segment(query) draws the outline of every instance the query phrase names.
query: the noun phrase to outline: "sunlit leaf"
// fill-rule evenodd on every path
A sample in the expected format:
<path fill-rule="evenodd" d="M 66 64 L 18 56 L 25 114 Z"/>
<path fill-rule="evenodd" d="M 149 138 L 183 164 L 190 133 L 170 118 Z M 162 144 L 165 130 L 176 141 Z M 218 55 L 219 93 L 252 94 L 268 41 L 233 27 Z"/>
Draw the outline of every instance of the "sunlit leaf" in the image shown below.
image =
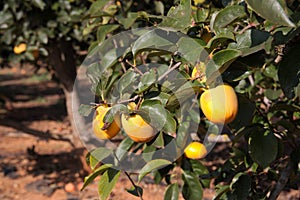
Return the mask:
<path fill-rule="evenodd" d="M 151 172 L 151 171 L 159 169 L 168 165 L 173 164 L 169 161 L 164 159 L 154 159 L 156 160 L 152 160 L 145 165 L 140 171 L 139 173 L 138 180 L 141 181 L 143 177 Z"/>
<path fill-rule="evenodd" d="M 172 183 L 174 184 L 169 185 L 166 191 L 164 196 L 164 200 L 178 200 L 179 196 L 179 188 L 177 183 Z"/>
<path fill-rule="evenodd" d="M 120 175 L 121 171 L 111 168 L 109 168 L 109 169 L 105 171 L 103 175 L 102 175 L 98 184 L 98 189 L 100 200 L 106 200 L 109 196 L 116 184 Z"/>
<path fill-rule="evenodd" d="M 246 0 L 247 4 L 257 13 L 264 18 L 276 24 L 288 26 L 295 27 L 295 25 L 289 18 L 285 10 L 280 3 L 276 0 Z"/>

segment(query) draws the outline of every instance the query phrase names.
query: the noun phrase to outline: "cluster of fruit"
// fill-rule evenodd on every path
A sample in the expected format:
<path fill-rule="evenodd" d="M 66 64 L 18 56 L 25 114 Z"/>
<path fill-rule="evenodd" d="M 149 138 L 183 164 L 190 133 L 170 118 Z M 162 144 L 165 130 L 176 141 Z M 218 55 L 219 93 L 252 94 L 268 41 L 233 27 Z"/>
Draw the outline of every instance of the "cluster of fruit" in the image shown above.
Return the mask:
<path fill-rule="evenodd" d="M 112 108 L 106 104 L 102 104 L 96 108 L 96 114 L 93 120 L 93 131 L 96 136 L 101 139 L 111 139 L 117 135 L 122 127 L 125 133 L 134 141 L 140 143 L 148 142 L 155 137 L 157 131 L 138 114 L 134 112 L 137 108 L 136 103 L 130 102 L 127 107 L 131 110 L 131 114 L 116 114 L 112 123 L 108 125 L 104 123 L 105 114 Z M 238 107 L 238 103 L 236 94 L 233 88 L 226 84 L 222 84 L 213 88 L 204 90 L 200 97 L 200 105 L 201 109 L 208 120 L 216 124 L 226 124 L 231 122 L 236 118 Z M 184 151 L 186 157 L 193 159 L 201 159 L 207 154 L 207 150 L 204 144 L 197 141 L 194 141 L 187 146 Z"/>

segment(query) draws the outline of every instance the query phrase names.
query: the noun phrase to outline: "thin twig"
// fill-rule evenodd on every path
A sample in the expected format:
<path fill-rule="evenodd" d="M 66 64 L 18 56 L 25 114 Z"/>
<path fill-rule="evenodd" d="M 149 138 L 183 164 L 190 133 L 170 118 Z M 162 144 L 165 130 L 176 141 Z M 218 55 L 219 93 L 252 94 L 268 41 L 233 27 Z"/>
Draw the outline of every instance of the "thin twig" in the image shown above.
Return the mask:
<path fill-rule="evenodd" d="M 282 170 L 279 180 L 278 180 L 276 185 L 274 189 L 271 193 L 269 198 L 267 199 L 270 200 L 276 200 L 281 192 L 284 188 L 287 183 L 293 169 L 293 163 L 291 159 L 288 162 L 287 166 Z"/>
<path fill-rule="evenodd" d="M 181 62 L 179 62 L 177 63 L 166 71 L 165 73 L 158 78 L 158 82 L 162 80 L 164 78 L 171 72 L 181 65 Z"/>
<path fill-rule="evenodd" d="M 126 59 L 126 63 L 130 65 L 130 66 L 134 68 L 135 72 L 136 70 L 140 75 L 144 75 L 143 74 L 135 65 L 131 63 L 127 60 Z"/>
<path fill-rule="evenodd" d="M 120 101 L 118 101 L 118 104 L 121 104 L 134 101 L 140 96 L 138 95 L 137 95 L 132 98 Z"/>
<path fill-rule="evenodd" d="M 126 71 L 126 67 L 124 63 L 120 57 L 119 61 L 121 65 L 123 72 L 126 73 L 127 69 Z"/>
<path fill-rule="evenodd" d="M 133 186 L 137 192 L 137 193 L 141 200 L 143 200 L 142 195 L 138 189 L 138 187 L 134 182 L 127 171 L 120 169 L 123 171 L 124 171 L 125 174 Z M 120 164 L 121 163 L 114 150 L 113 152 L 114 156 L 117 160 Z"/>

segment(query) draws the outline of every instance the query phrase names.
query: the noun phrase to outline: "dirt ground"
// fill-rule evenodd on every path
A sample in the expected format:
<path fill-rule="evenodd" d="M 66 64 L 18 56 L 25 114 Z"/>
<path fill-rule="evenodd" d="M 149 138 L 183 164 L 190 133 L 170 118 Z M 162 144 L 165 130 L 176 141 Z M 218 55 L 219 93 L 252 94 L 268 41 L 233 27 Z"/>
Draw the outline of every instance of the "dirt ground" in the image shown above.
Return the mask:
<path fill-rule="evenodd" d="M 72 131 L 66 113 L 63 93 L 58 84 L 50 80 L 50 75 L 42 70 L 35 72 L 29 65 L 22 68 L 15 66 L 11 68 L 0 69 L 0 101 L 0 133 L 0 199 L 3 200 L 74 200 L 93 200 L 98 199 L 97 186 L 96 182 L 89 186 L 83 191 L 78 190 L 84 178 L 87 174 L 82 169 L 83 167 L 79 157 L 84 153 L 79 149 L 74 149 L 69 142 L 60 140 L 60 136 L 66 138 L 72 134 Z M 150 178 L 147 178 L 139 185 L 144 189 L 143 200 L 158 200 L 163 199 L 163 195 L 166 189 L 166 185 L 162 184 L 158 185 L 154 184 Z M 131 187 L 131 183 L 122 173 L 116 187 L 111 194 L 110 199 L 117 200 L 139 199 L 130 194 L 125 190 Z M 282 193 L 280 199 L 300 199 L 300 192 L 296 190 Z M 205 189 L 204 194 L 205 199 L 213 199 L 214 193 L 212 189 Z M 57 140 L 49 139 L 50 134 L 55 135 Z M 70 191 L 66 191 L 66 185 L 71 188 Z"/>

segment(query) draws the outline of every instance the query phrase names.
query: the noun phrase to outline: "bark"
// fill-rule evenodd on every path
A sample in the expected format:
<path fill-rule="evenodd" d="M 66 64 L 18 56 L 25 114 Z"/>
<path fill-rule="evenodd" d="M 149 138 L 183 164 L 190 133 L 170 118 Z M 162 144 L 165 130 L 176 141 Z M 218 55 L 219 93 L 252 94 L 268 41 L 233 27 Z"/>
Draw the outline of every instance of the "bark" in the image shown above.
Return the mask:
<path fill-rule="evenodd" d="M 80 102 L 77 88 L 74 84 L 76 79 L 76 62 L 75 55 L 76 55 L 74 51 L 71 43 L 62 39 L 58 41 L 54 40 L 50 41 L 48 48 L 49 56 L 49 63 L 62 86 L 65 95 L 66 105 L 68 115 L 73 132 L 72 137 L 72 142 L 75 148 L 82 152 L 87 152 L 84 147 L 78 134 L 84 132 L 85 122 L 84 117 L 77 112 L 73 109 L 79 108 Z M 86 171 L 90 170 L 86 163 L 84 154 L 81 158 L 82 163 Z"/>

